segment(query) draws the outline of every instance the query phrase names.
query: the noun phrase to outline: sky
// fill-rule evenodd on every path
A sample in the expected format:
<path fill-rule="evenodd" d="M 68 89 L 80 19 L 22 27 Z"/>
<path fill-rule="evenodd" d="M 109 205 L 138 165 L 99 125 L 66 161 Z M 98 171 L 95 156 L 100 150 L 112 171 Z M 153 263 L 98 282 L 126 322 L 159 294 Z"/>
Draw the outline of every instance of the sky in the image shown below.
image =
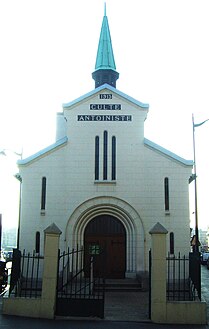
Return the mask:
<path fill-rule="evenodd" d="M 13 152 L 23 153 L 24 158 L 55 142 L 56 113 L 62 111 L 62 105 L 94 89 L 94 82 L 91 77 L 95 64 L 98 43 L 104 10 L 104 0 L 0 0 L 0 149 L 7 149 L 7 156 L 0 156 L 0 211 L 3 215 L 3 226 L 16 226 L 18 214 L 18 199 L 19 183 L 12 175 L 18 171 L 16 164 L 17 157 Z M 208 10 L 208 0 L 106 0 L 107 12 L 117 70 L 121 74 L 117 84 L 117 89 L 150 106 L 145 126 L 145 137 L 188 160 L 193 160 L 192 112 L 196 123 L 209 119 L 209 99 L 208 95 L 209 63 L 208 33 L 209 29 Z M 199 226 L 203 228 L 209 225 L 208 205 L 209 185 L 209 157 L 207 143 L 209 139 L 209 121 L 195 129 L 196 158 L 197 172 Z M 194 220 L 193 183 L 191 183 L 191 216 L 192 226 Z"/>

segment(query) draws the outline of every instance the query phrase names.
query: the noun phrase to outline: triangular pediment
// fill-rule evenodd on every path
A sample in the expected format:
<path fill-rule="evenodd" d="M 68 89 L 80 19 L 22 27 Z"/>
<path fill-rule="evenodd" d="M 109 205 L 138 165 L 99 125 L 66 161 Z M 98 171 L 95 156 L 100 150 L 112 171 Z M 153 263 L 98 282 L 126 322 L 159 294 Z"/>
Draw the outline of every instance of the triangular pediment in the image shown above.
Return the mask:
<path fill-rule="evenodd" d="M 136 106 L 146 111 L 148 111 L 149 108 L 149 104 L 141 102 L 122 92 L 115 88 L 110 86 L 109 84 L 105 84 L 95 89 L 68 103 L 63 104 L 63 109 L 69 109 L 73 107 L 78 105 L 79 103 L 89 101 L 91 97 L 92 98 L 99 96 L 97 95 L 106 94 L 113 95 L 113 93 L 115 97 L 131 103 Z M 110 99 L 105 99 L 105 98 L 102 100 L 112 100 Z"/>

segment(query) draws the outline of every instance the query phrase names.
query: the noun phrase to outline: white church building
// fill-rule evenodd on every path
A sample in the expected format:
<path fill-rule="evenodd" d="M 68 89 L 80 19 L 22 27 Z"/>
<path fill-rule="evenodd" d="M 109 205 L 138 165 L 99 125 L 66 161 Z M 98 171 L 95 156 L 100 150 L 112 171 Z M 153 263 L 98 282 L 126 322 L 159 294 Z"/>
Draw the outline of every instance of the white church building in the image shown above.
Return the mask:
<path fill-rule="evenodd" d="M 144 273 L 148 271 L 148 255 L 151 241 L 149 232 L 158 221 L 167 229 L 167 249 L 172 253 L 182 252 L 187 254 L 190 248 L 189 178 L 192 172 L 193 162 L 182 158 L 144 137 L 144 123 L 147 118 L 149 106 L 116 89 L 116 84 L 119 74 L 116 70 L 108 21 L 105 13 L 103 19 L 96 61 L 95 70 L 92 75 L 95 82 L 95 89 L 84 95 L 63 105 L 63 111 L 57 114 L 57 130 L 55 143 L 35 154 L 18 162 L 20 175 L 22 179 L 19 239 L 19 246 L 20 250 L 43 252 L 44 240 L 44 229 L 54 222 L 62 232 L 60 250 L 64 251 L 69 247 L 83 246 L 87 248 L 93 245 L 106 252 L 106 265 L 107 277 L 112 278 L 134 277 L 139 273 Z"/>

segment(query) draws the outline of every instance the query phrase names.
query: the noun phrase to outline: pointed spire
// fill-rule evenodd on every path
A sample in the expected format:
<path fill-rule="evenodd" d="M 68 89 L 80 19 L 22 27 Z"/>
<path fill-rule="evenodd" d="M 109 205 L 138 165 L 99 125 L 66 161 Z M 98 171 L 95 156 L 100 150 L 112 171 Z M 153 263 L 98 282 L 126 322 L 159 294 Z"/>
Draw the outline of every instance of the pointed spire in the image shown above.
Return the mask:
<path fill-rule="evenodd" d="M 112 86 L 116 87 L 116 80 L 118 79 L 119 75 L 116 69 L 112 45 L 110 32 L 109 28 L 108 19 L 106 15 L 106 2 L 104 5 L 104 14 L 100 36 L 97 54 L 95 67 L 95 71 L 93 72 L 92 76 L 95 81 L 95 88 L 105 83 L 107 83 L 111 85 Z"/>
<path fill-rule="evenodd" d="M 113 51 L 110 33 L 108 21 L 106 14 L 103 18 L 102 26 L 100 36 L 97 54 L 95 69 L 113 69 L 115 70 L 116 68 Z"/>

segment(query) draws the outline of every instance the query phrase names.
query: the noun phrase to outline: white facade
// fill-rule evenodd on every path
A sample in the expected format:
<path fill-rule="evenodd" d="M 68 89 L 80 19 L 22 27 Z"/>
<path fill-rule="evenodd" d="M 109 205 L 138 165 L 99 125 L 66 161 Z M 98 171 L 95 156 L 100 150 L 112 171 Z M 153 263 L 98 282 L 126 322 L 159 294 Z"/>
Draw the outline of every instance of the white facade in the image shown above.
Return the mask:
<path fill-rule="evenodd" d="M 188 181 L 192 171 L 192 161 L 185 160 L 144 138 L 144 124 L 148 111 L 148 105 L 137 101 L 105 83 L 91 92 L 70 103 L 63 106 L 63 113 L 58 113 L 57 128 L 57 140 L 55 144 L 26 159 L 19 161 L 19 167 L 22 180 L 22 188 L 20 230 L 20 249 L 26 249 L 30 251 L 35 248 L 36 232 L 40 232 L 41 251 L 43 249 L 44 239 L 43 230 L 53 222 L 62 230 L 60 250 L 84 245 L 86 227 L 92 219 L 101 215 L 112 216 L 121 222 L 125 232 L 125 276 L 133 276 L 138 272 L 144 272 L 148 270 L 148 253 L 150 246 L 150 237 L 149 230 L 159 221 L 169 232 L 174 234 L 174 251 L 186 253 L 190 250 L 190 230 Z M 41 199 L 43 195 L 42 177 L 46 178 L 45 202 L 41 210 Z M 169 195 L 165 196 L 165 178 L 167 178 Z M 165 197 L 170 202 L 165 211 Z M 107 178 L 103 175 L 107 169 Z M 116 172 L 112 179 L 112 170 Z M 168 233 L 168 251 L 170 245 Z M 114 137 L 114 147 L 111 141 Z M 96 137 L 98 145 L 95 147 Z"/>

